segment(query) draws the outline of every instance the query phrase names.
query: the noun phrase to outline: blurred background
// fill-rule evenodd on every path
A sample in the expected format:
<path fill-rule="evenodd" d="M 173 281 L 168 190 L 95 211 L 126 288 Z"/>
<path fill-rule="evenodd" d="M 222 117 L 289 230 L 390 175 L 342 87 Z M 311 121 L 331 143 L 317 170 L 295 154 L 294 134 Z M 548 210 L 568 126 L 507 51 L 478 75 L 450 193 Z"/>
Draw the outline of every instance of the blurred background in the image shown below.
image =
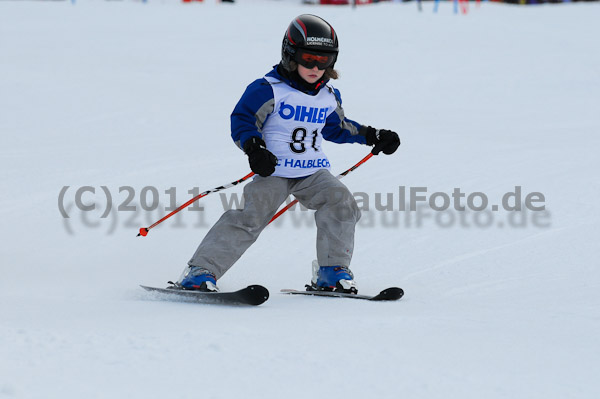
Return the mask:
<path fill-rule="evenodd" d="M 598 399 L 600 308 L 599 116 L 600 94 L 600 3 L 519 5 L 494 2 L 380 2 L 355 6 L 310 4 L 292 0 L 181 1 L 177 0 L 119 1 L 91 0 L 33 1 L 0 0 L 0 398 L 303 398 L 316 395 L 329 398 Z M 178 277 L 204 235 L 224 210 L 218 193 L 201 199 L 202 211 L 189 208 L 157 227 L 146 237 L 136 237 L 140 227 L 147 226 L 196 193 L 234 181 L 249 173 L 248 160 L 230 138 L 230 113 L 247 86 L 279 62 L 283 35 L 292 18 L 303 13 L 317 14 L 331 23 L 340 39 L 339 79 L 330 83 L 341 91 L 346 117 L 367 125 L 397 131 L 403 143 L 393 156 L 377 156 L 342 180 L 352 192 L 364 192 L 371 198 L 393 196 L 393 210 L 365 212 L 357 228 L 352 268 L 361 293 L 371 294 L 389 286 L 401 286 L 407 294 L 398 302 L 385 304 L 280 295 L 280 288 L 302 289 L 310 279 L 316 232 L 311 212 L 289 211 L 273 224 L 218 283 L 224 292 L 257 283 L 268 287 L 272 298 L 258 308 L 236 308 L 164 301 L 145 293 L 138 284 L 162 287 Z M 486 193 L 491 205 L 516 187 L 545 195 L 545 212 L 427 212 L 421 215 L 397 209 L 400 187 L 427 187 L 432 192 Z M 336 175 L 368 154 L 367 146 L 323 144 Z M 85 212 L 75 204 L 78 190 L 85 188 L 82 203 L 97 207 Z M 106 191 L 112 194 L 112 208 L 107 212 Z M 242 185 L 223 192 L 240 195 Z"/>

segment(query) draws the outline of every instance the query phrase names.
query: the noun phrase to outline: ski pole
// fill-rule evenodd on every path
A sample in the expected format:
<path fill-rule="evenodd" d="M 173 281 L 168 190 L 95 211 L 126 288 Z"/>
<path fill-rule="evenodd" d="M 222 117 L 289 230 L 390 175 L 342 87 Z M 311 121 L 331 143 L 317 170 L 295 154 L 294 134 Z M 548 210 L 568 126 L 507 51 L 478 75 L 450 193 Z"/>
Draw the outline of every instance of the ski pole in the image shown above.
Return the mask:
<path fill-rule="evenodd" d="M 141 227 L 137 236 L 146 236 L 150 230 L 167 219 L 201 198 L 206 196 L 211 193 L 217 192 L 222 190 L 230 188 L 243 182 L 255 175 L 256 173 L 252 172 L 244 177 L 236 181 L 230 183 L 226 185 L 217 187 L 211 190 L 208 190 L 191 199 L 168 214 L 148 227 Z"/>
<path fill-rule="evenodd" d="M 340 179 L 342 178 L 360 166 L 368 160 L 373 156 L 373 153 L 370 153 L 361 160 L 350 168 L 338 175 L 337 178 Z M 283 208 L 276 213 L 269 222 L 269 224 L 271 223 L 275 220 L 290 208 L 295 205 L 298 201 L 297 199 L 293 199 L 295 200 L 291 202 Z"/>

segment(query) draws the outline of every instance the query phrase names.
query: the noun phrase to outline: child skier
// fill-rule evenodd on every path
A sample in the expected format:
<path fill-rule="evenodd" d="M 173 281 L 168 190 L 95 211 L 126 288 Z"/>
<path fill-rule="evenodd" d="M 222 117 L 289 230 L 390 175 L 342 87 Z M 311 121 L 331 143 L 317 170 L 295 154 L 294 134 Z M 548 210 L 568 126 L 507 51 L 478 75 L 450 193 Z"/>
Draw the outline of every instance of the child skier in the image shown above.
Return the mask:
<path fill-rule="evenodd" d="M 344 185 L 329 172 L 330 164 L 321 147 L 322 139 L 338 143 L 357 143 L 374 146 L 372 152 L 376 155 L 381 151 L 391 155 L 400 145 L 399 135 L 389 130 L 377 130 L 345 118 L 339 91 L 328 83 L 330 79 L 337 79 L 338 75 L 334 67 L 338 53 L 338 38 L 332 26 L 320 17 L 305 14 L 297 17 L 290 24 L 284 36 L 281 53 L 281 62 L 263 77 L 250 84 L 236 106 L 231 116 L 232 139 L 248 156 L 251 170 L 258 175 L 244 187 L 244 209 L 226 211 L 204 238 L 188 264 L 178 282 L 181 288 L 204 291 L 217 291 L 216 282 L 242 255 L 254 242 L 287 197 L 292 194 L 307 208 L 314 210 L 317 229 L 317 263 L 313 264 L 312 290 L 330 290 L 357 293 L 356 285 L 349 267 L 353 251 L 355 226 L 360 217 L 360 212 L 352 195 Z"/>

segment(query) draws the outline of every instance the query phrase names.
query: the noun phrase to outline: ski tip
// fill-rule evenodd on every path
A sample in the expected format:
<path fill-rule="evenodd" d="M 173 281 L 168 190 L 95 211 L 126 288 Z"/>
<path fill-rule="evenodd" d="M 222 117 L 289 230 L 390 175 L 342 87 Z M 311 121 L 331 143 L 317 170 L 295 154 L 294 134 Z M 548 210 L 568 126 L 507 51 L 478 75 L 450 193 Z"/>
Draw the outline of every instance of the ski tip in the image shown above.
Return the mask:
<path fill-rule="evenodd" d="M 398 287 L 391 287 L 384 290 L 383 290 L 377 295 L 370 300 L 381 301 L 392 301 L 397 300 L 403 297 L 404 293 L 403 289 Z"/>
<path fill-rule="evenodd" d="M 249 304 L 256 306 L 261 304 L 265 302 L 269 299 L 269 293 L 268 289 L 263 286 L 259 285 L 249 285 L 246 289 L 250 294 L 248 298 L 249 300 Z"/>

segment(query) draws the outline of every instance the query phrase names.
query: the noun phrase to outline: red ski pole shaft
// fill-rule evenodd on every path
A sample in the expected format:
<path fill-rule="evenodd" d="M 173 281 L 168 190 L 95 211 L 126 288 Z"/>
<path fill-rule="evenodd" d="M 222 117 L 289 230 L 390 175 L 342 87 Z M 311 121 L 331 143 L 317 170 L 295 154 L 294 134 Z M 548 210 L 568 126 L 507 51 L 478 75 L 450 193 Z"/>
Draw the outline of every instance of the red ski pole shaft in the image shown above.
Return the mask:
<path fill-rule="evenodd" d="M 343 178 L 345 176 L 363 164 L 373 156 L 373 153 L 370 153 L 353 166 L 340 174 L 336 177 L 339 179 Z M 275 220 L 290 208 L 295 205 L 298 201 L 299 200 L 295 199 L 287 205 L 276 213 L 269 222 L 269 224 L 271 223 Z"/>
<path fill-rule="evenodd" d="M 191 199 L 157 221 L 148 227 L 142 227 L 139 232 L 137 236 L 146 236 L 150 230 L 156 226 L 187 207 L 193 203 L 201 198 L 206 196 L 211 193 L 217 192 L 234 186 L 241 183 L 254 176 L 254 172 L 252 172 L 240 179 L 226 185 L 217 187 L 211 190 L 208 190 Z"/>

